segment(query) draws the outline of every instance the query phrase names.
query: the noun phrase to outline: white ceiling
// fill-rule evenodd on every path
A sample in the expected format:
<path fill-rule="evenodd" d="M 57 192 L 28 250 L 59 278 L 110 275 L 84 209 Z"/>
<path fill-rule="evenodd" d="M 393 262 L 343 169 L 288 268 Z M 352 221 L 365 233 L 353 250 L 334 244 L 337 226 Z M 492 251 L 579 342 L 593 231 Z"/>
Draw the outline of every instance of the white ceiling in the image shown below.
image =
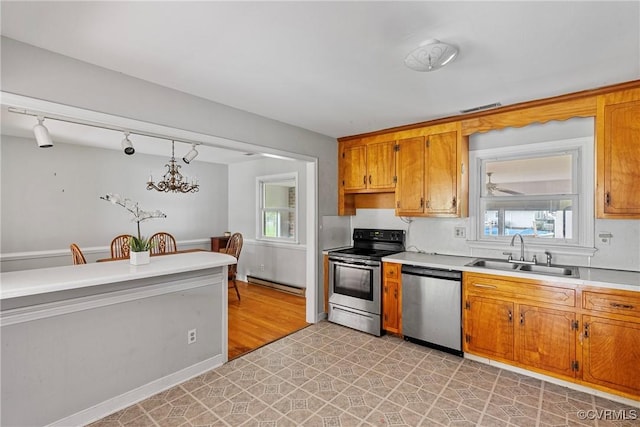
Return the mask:
<path fill-rule="evenodd" d="M 640 78 L 640 2 L 590 1 L 532 1 L 458 2 L 412 1 L 373 2 L 359 1 L 329 2 L 220 2 L 216 1 L 184 2 L 24 2 L 2 1 L 2 32 L 4 36 L 175 89 L 333 137 L 346 136 L 458 114 L 460 110 L 496 102 L 505 105 L 613 84 Z M 404 57 L 421 42 L 434 37 L 459 47 L 459 56 L 446 67 L 430 73 L 415 72 L 403 66 Z"/>

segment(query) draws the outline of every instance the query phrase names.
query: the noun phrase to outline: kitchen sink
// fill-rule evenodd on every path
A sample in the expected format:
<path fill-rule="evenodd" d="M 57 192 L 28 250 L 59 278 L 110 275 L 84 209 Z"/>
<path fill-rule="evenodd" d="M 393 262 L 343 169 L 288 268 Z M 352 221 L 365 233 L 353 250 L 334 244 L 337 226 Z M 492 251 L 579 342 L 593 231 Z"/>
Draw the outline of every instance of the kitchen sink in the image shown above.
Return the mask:
<path fill-rule="evenodd" d="M 515 270 L 519 267 L 517 264 L 511 263 L 505 261 L 499 260 L 494 260 L 480 259 L 466 265 L 471 266 L 480 267 L 492 269 L 507 270 Z"/>
<path fill-rule="evenodd" d="M 576 267 L 559 266 L 535 265 L 520 265 L 519 270 L 525 272 L 530 272 L 535 273 L 555 275 L 573 277 L 579 277 L 578 268 Z"/>
<path fill-rule="evenodd" d="M 467 264 L 467 266 L 478 267 L 496 270 L 500 270 L 530 273 L 566 277 L 579 278 L 579 270 L 577 267 L 569 266 L 530 264 L 520 264 L 516 262 L 510 262 L 505 260 L 491 259 L 477 259 Z"/>

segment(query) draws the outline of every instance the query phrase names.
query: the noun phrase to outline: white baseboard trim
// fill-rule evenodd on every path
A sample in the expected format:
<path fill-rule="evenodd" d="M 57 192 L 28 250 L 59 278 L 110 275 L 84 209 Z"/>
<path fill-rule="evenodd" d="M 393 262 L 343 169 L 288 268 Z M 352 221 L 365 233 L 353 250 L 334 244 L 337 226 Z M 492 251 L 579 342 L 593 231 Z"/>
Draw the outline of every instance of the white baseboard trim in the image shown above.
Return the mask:
<path fill-rule="evenodd" d="M 163 391 L 220 366 L 224 363 L 223 355 L 220 354 L 159 379 L 153 381 L 140 387 L 107 400 L 101 403 L 49 424 L 49 427 L 64 427 L 74 425 L 86 425 L 96 421 Z"/>
<path fill-rule="evenodd" d="M 531 377 L 578 391 L 604 398 L 613 401 L 640 408 L 640 401 L 637 401 L 613 394 L 608 393 L 579 384 L 578 384 L 542 374 L 506 364 L 501 362 L 467 353 L 464 353 L 464 358 L 496 367 L 502 369 Z"/>

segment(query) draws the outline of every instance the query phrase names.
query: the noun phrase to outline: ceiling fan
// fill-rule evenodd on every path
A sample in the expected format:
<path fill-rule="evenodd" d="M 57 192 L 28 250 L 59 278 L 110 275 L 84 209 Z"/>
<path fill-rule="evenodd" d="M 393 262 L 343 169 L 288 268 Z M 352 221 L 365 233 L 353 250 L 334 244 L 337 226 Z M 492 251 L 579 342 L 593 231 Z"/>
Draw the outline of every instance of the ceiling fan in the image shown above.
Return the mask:
<path fill-rule="evenodd" d="M 523 193 L 516 191 L 504 188 L 499 187 L 498 184 L 492 182 L 491 179 L 493 172 L 487 172 L 488 179 L 486 184 L 486 188 L 487 194 L 491 196 L 495 195 L 495 192 L 500 192 L 513 195 L 522 195 Z"/>

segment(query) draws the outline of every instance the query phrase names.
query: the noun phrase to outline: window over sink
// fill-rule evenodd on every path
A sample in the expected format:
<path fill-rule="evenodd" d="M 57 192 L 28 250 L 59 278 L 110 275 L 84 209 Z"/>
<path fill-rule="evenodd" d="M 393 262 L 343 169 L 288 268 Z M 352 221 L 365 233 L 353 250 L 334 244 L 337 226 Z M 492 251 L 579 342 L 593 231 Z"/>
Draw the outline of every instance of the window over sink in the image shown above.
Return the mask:
<path fill-rule="evenodd" d="M 478 246 L 496 247 L 509 243 L 515 234 L 521 234 L 528 245 L 585 248 L 593 247 L 594 214 L 593 209 L 593 136 L 547 140 L 539 138 L 534 142 L 523 143 L 519 138 L 518 129 L 510 129 L 511 142 L 500 142 L 498 148 L 477 149 L 470 152 L 471 181 L 470 206 L 474 221 L 471 234 L 473 242 Z M 476 144 L 476 148 L 486 145 L 486 138 L 483 143 Z"/>

